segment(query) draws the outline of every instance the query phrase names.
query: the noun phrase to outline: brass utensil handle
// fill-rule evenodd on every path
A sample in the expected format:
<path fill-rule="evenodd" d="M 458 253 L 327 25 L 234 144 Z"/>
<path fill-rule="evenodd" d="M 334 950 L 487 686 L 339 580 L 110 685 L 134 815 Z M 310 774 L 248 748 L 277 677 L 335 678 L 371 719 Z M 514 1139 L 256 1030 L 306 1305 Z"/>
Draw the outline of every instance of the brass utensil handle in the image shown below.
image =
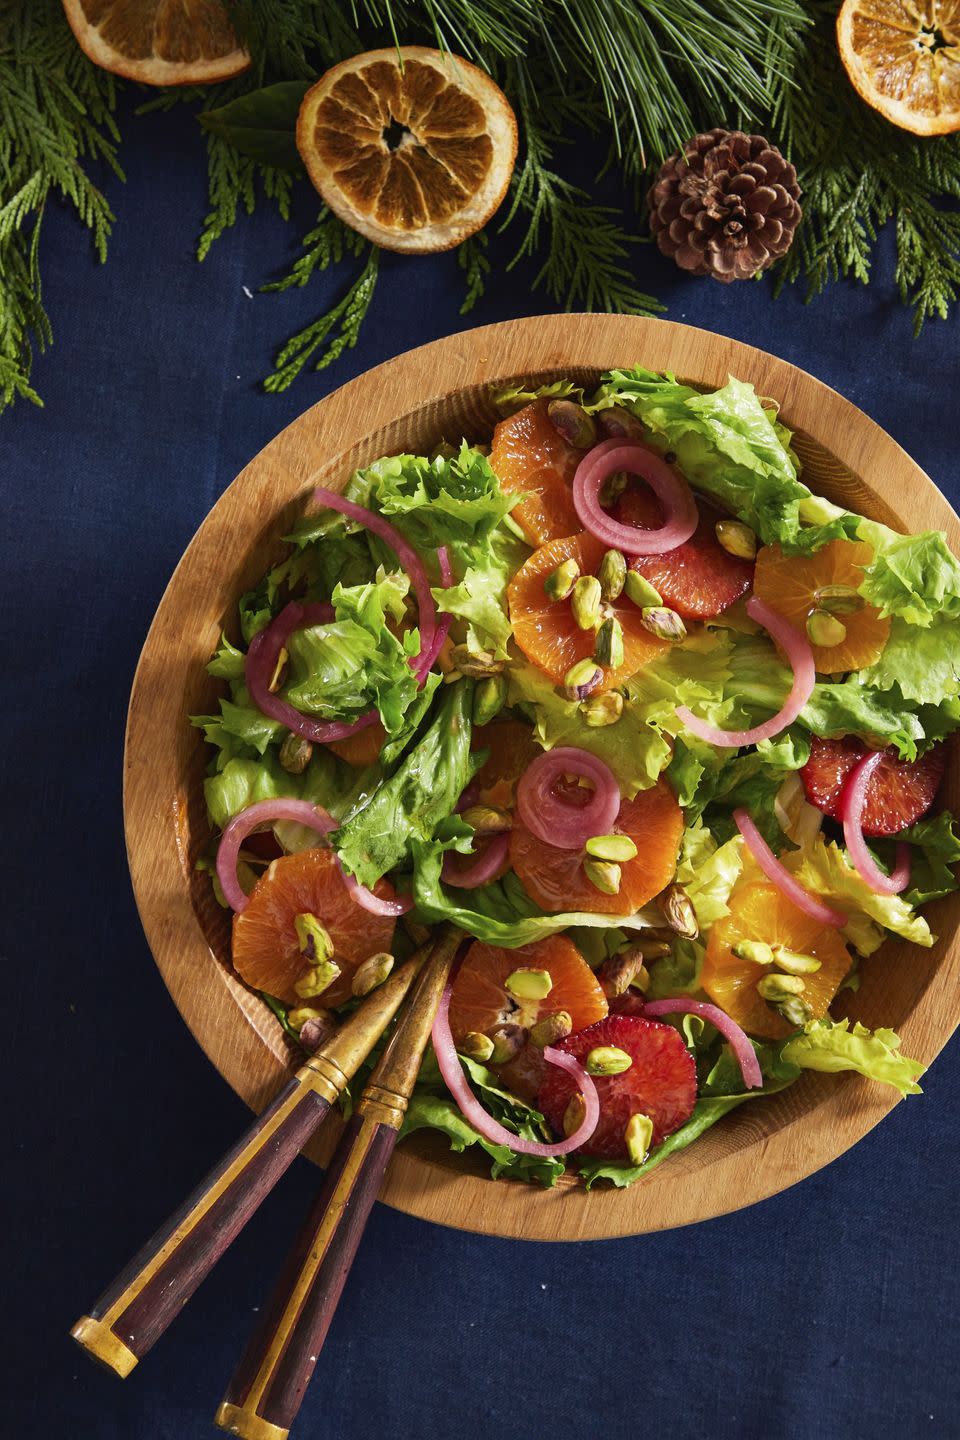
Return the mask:
<path fill-rule="evenodd" d="M 322 1188 L 280 1276 L 261 1325 L 248 1346 L 216 1416 L 217 1426 L 246 1440 L 283 1440 L 293 1423 L 316 1364 L 397 1139 L 398 1129 L 369 1115 L 355 1114 L 341 1141 Z"/>

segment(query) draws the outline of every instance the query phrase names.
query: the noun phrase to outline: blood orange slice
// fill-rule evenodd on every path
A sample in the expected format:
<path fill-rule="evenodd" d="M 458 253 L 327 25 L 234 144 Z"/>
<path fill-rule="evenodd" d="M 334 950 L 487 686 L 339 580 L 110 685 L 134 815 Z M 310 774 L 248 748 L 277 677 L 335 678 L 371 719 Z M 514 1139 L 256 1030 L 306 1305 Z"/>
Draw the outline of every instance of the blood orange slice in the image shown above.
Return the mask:
<path fill-rule="evenodd" d="M 858 587 L 863 577 L 863 568 L 872 561 L 874 552 L 870 545 L 858 541 L 836 540 L 828 543 L 809 557 L 784 555 L 779 545 L 764 546 L 758 553 L 754 578 L 754 594 L 803 633 L 810 614 L 818 607 L 818 592 L 829 586 Z M 890 620 L 881 616 L 876 608 L 866 604 L 857 611 L 839 616 L 846 629 L 846 638 L 838 645 L 812 647 L 817 671 L 830 674 L 859 669 L 874 663 L 883 651 L 890 631 Z"/>
<path fill-rule="evenodd" d="M 493 434 L 490 462 L 504 490 L 512 493 L 524 492 L 526 496 L 511 512 L 533 545 L 572 534 L 582 527 L 573 503 L 571 488 L 575 472 L 585 452 L 569 445 L 549 421 L 547 413 L 548 400 L 538 400 L 498 423 Z"/>
<path fill-rule="evenodd" d="M 837 930 L 807 916 L 770 883 L 747 876 L 734 888 L 729 901 L 730 913 L 712 925 L 701 975 L 701 985 L 711 999 L 750 1035 L 779 1040 L 795 1029 L 759 995 L 755 987 L 771 968 L 740 959 L 731 951 L 742 940 L 759 941 L 812 956 L 821 962 L 820 970 L 803 976 L 804 988 L 802 999 L 811 1007 L 814 1019 L 822 1019 L 851 964 L 851 957 Z"/>
<path fill-rule="evenodd" d="M 943 745 L 938 743 L 915 762 L 902 761 L 892 747 L 887 750 L 867 786 L 861 824 L 864 834 L 871 836 L 894 835 L 906 829 L 922 816 L 932 804 L 945 770 L 946 754 Z M 868 752 L 868 746 L 855 735 L 832 739 L 811 738 L 810 759 L 799 773 L 809 802 L 834 819 L 840 819 L 842 796 L 849 774 Z"/>
<path fill-rule="evenodd" d="M 669 785 L 662 778 L 654 787 L 639 792 L 633 800 L 623 800 L 614 831 L 629 836 L 637 846 L 636 858 L 622 863 L 620 891 L 615 895 L 604 894 L 589 881 L 583 869 L 584 853 L 580 850 L 563 850 L 541 841 L 518 820 L 511 835 L 510 852 L 512 864 L 528 895 L 546 911 L 579 911 L 627 916 L 644 905 L 668 885 L 675 875 L 678 849 L 683 828 L 683 814 Z"/>
<path fill-rule="evenodd" d="M 581 630 L 575 620 L 568 600 L 551 601 L 544 590 L 544 580 L 565 560 L 575 559 L 582 574 L 596 573 L 605 552 L 602 542 L 585 532 L 550 541 L 540 547 L 517 572 L 508 586 L 508 606 L 517 644 L 527 657 L 559 684 L 571 666 L 593 654 L 595 639 L 593 630 Z M 651 635 L 641 623 L 641 611 L 630 601 L 622 597 L 611 607 L 623 629 L 624 662 L 618 668 L 606 670 L 598 693 L 617 685 L 669 648 L 667 643 Z"/>
<path fill-rule="evenodd" d="M 685 543 L 663 554 L 635 557 L 630 562 L 631 568 L 648 580 L 660 594 L 665 604 L 686 620 L 705 620 L 724 612 L 749 590 L 753 578 L 754 562 L 733 556 L 721 546 L 716 534 L 716 523 L 725 517 L 698 496 L 699 521 L 693 536 Z M 615 520 L 645 529 L 657 528 L 663 524 L 663 511 L 656 497 L 648 486 L 633 482 L 619 499 L 613 511 Z"/>
<path fill-rule="evenodd" d="M 349 895 L 331 850 L 312 848 L 274 860 L 255 885 L 245 909 L 233 918 L 232 958 L 235 970 L 246 983 L 292 1005 L 300 1001 L 293 984 L 309 970 L 301 955 L 294 923 L 297 915 L 310 913 L 326 927 L 334 943 L 334 958 L 342 973 L 315 1002 L 325 1007 L 340 1005 L 351 996 L 351 977 L 359 965 L 372 954 L 390 950 L 395 920 L 372 914 L 355 904 Z M 379 880 L 373 890 L 378 897 L 391 900 L 396 893 L 387 881 Z"/>

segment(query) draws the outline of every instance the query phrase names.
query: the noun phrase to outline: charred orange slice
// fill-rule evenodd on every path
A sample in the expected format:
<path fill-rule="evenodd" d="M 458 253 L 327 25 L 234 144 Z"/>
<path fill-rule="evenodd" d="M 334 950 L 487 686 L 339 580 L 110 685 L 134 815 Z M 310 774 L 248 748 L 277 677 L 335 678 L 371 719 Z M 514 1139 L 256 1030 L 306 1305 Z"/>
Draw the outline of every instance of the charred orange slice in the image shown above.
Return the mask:
<path fill-rule="evenodd" d="M 573 503 L 571 486 L 577 467 L 585 452 L 574 448 L 565 441 L 547 418 L 548 401 L 543 398 L 496 424 L 491 445 L 490 463 L 504 490 L 511 493 L 523 492 L 526 496 L 511 512 L 532 544 L 536 545 L 577 532 L 582 527 Z"/>
<path fill-rule="evenodd" d="M 960 130 L 960 7 L 952 0 L 845 0 L 837 19 L 838 50 L 847 75 L 865 103 L 900 128 L 919 135 L 940 135 Z"/>
<path fill-rule="evenodd" d="M 764 546 L 758 553 L 754 577 L 754 594 L 803 633 L 809 617 L 818 606 L 818 597 L 825 587 L 841 586 L 856 589 L 862 581 L 864 567 L 872 562 L 874 552 L 870 545 L 858 541 L 836 540 L 828 543 L 809 557 L 784 555 L 779 545 Z M 864 604 L 858 611 L 838 615 L 847 633 L 842 643 L 827 646 L 812 644 L 817 672 L 832 674 L 863 668 L 875 662 L 883 650 L 890 632 L 890 620 L 881 616 L 875 607 Z"/>
<path fill-rule="evenodd" d="M 306 93 L 297 120 L 297 145 L 310 179 L 328 205 L 344 222 L 380 246 L 397 251 L 425 253 L 451 249 L 483 226 L 500 206 L 511 178 L 517 149 L 517 120 L 502 91 L 489 76 L 461 57 L 416 45 L 367 52 L 336 64 Z"/>
<path fill-rule="evenodd" d="M 250 55 L 241 44 L 222 0 L 64 0 L 65 15 L 82 50 L 97 65 L 117 75 L 150 85 L 169 86 L 212 83 L 235 76 L 250 67 Z"/>
<path fill-rule="evenodd" d="M 761 941 L 772 946 L 779 945 L 821 961 L 821 969 L 804 976 L 803 1000 L 811 1006 L 815 1020 L 822 1018 L 851 965 L 851 958 L 837 930 L 807 916 L 769 882 L 749 878 L 740 880 L 729 898 L 730 913 L 712 925 L 701 975 L 701 985 L 713 1001 L 750 1035 L 772 1039 L 785 1038 L 794 1028 L 757 993 L 756 985 L 770 969 L 735 957 L 731 948 L 742 940 Z"/>
<path fill-rule="evenodd" d="M 308 969 L 301 954 L 294 922 L 298 915 L 311 914 L 326 927 L 334 943 L 334 958 L 342 974 L 312 1003 L 327 1007 L 340 1005 L 351 996 L 351 977 L 360 964 L 372 954 L 390 950 L 395 920 L 369 913 L 351 899 L 330 849 L 312 848 L 274 860 L 255 885 L 245 909 L 233 917 L 232 958 L 235 970 L 248 985 L 268 993 L 290 1005 L 302 1003 L 293 985 Z M 395 892 L 388 882 L 380 879 L 373 890 L 380 898 L 393 899 Z"/>
<path fill-rule="evenodd" d="M 571 666 L 593 654 L 595 636 L 592 630 L 581 630 L 575 620 L 568 600 L 552 601 L 545 592 L 544 581 L 564 560 L 575 559 L 582 575 L 596 573 L 606 547 L 587 531 L 547 542 L 534 552 L 514 576 L 507 589 L 509 612 L 516 642 L 527 658 L 559 684 Z M 605 670 L 603 683 L 598 693 L 617 685 L 669 648 L 668 643 L 651 635 L 642 624 L 640 610 L 624 596 L 612 606 L 623 630 L 624 661 L 618 668 Z"/>

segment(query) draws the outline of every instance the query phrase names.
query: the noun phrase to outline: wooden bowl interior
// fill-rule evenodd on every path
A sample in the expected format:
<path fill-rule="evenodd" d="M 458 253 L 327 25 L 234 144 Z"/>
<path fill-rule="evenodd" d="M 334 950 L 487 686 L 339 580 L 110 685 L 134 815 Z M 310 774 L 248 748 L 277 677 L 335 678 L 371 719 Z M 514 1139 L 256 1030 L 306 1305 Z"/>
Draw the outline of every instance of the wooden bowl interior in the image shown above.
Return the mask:
<path fill-rule="evenodd" d="M 341 489 L 350 472 L 382 455 L 406 451 L 424 454 L 442 439 L 488 441 L 496 414 L 489 400 L 489 384 L 526 378 L 535 384 L 568 375 L 590 387 L 599 381 L 600 368 L 580 368 L 562 362 L 493 371 L 472 384 L 457 385 L 353 438 L 346 449 L 328 434 L 321 415 L 330 400 L 309 411 L 253 462 L 214 509 L 180 563 L 146 644 L 132 698 L 124 786 L 130 864 L 147 935 L 180 1010 L 218 1068 L 255 1108 L 263 1104 L 277 1088 L 297 1052 L 265 1003 L 233 974 L 229 957 L 229 921 L 214 899 L 208 875 L 196 870 L 210 834 L 201 790 L 208 756 L 199 730 L 191 729 L 182 717 L 214 712 L 223 685 L 207 676 L 204 665 L 223 631 L 236 639 L 236 601 L 285 550 L 281 538 L 310 504 L 311 485 Z M 561 1239 L 658 1229 L 714 1215 L 781 1189 L 839 1153 L 886 1113 L 892 1099 L 855 1077 L 808 1074 L 779 1096 L 740 1107 L 693 1146 L 627 1192 L 601 1191 L 587 1197 L 573 1176 L 548 1194 L 519 1184 L 490 1184 L 486 1167 L 471 1155 L 453 1156 L 438 1135 L 415 1136 L 397 1153 L 384 1198 L 402 1208 L 445 1223 L 502 1234 Z M 938 998 L 920 1015 L 927 988 L 958 967 L 953 938 L 958 911 L 955 896 L 930 908 L 933 927 L 950 938 L 928 951 L 891 940 L 863 968 L 859 992 L 843 992 L 835 1009 L 873 1026 L 889 1024 L 901 1032 L 911 1052 L 930 1059 L 956 1024 L 956 1001 Z M 919 527 L 913 518 L 917 486 L 956 546 L 956 517 L 906 456 L 900 485 L 870 483 L 824 443 L 799 427 L 794 439 L 810 487 L 831 499 L 904 531 Z M 687 329 L 637 321 L 641 346 L 614 336 L 606 347 L 608 365 L 638 360 L 656 369 L 670 365 L 648 341 L 659 330 Z M 788 426 L 802 417 L 793 416 L 783 388 L 764 390 L 748 358 L 760 354 L 719 342 L 742 353 L 728 364 L 742 379 L 754 379 L 761 391 L 782 397 L 781 416 Z M 689 370 L 689 384 L 722 384 L 708 366 Z M 322 1164 L 337 1137 L 332 1127 L 311 1152 Z M 959 781 L 951 765 L 943 803 L 956 804 Z M 871 423 L 843 401 L 843 408 L 873 430 Z M 802 379 L 832 398 L 839 399 L 808 377 Z M 773 362 L 792 378 L 803 373 Z M 594 329 L 610 317 L 589 317 Z"/>

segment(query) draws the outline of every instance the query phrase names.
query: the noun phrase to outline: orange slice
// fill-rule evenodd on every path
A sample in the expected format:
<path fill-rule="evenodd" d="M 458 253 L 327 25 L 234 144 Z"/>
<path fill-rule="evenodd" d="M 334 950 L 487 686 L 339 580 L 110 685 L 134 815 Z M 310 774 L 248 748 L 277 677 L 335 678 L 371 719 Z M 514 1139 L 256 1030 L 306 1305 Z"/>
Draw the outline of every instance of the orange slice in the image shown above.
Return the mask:
<path fill-rule="evenodd" d="M 222 0 L 118 0 L 63 0 L 66 17 L 83 52 L 97 65 L 113 73 L 148 85 L 165 86 L 212 83 L 235 76 L 250 67 L 250 55 L 241 44 Z"/>
<path fill-rule="evenodd" d="M 480 803 L 508 809 L 513 808 L 516 783 L 529 765 L 542 751 L 534 739 L 530 725 L 503 718 L 474 729 L 471 738 L 471 751 L 488 750 L 489 754 L 482 768 L 473 779 L 471 790 L 475 787 L 477 799 Z"/>
<path fill-rule="evenodd" d="M 784 1038 L 795 1029 L 756 992 L 756 984 L 771 968 L 736 958 L 731 947 L 745 939 L 783 946 L 821 961 L 821 969 L 803 977 L 805 987 L 802 998 L 811 1006 L 814 1018 L 821 1020 L 851 964 L 851 958 L 838 931 L 807 916 L 769 882 L 749 879 L 739 881 L 729 898 L 730 914 L 712 925 L 701 975 L 701 985 L 713 1001 L 751 1035 L 772 1039 Z"/>
<path fill-rule="evenodd" d="M 837 38 L 840 57 L 849 78 L 864 101 L 898 127 L 919 135 L 940 135 L 960 130 L 960 6 L 953 0 L 845 0 L 837 18 Z"/>
<path fill-rule="evenodd" d="M 379 720 L 373 724 L 339 741 L 327 742 L 328 747 L 340 758 L 354 768 L 364 768 L 376 762 L 386 741 L 386 732 Z"/>
<path fill-rule="evenodd" d="M 442 251 L 456 246 L 488 221 L 504 199 L 517 154 L 517 125 L 512 108 L 493 79 L 461 57 L 416 45 L 367 52 L 336 64 L 306 93 L 297 120 L 297 146 L 310 178 L 332 211 L 351 227 L 386 249 L 419 253 Z"/>
<path fill-rule="evenodd" d="M 575 472 L 584 452 L 569 445 L 549 421 L 547 414 L 548 400 L 539 400 L 501 421 L 495 427 L 491 446 L 490 463 L 504 490 L 511 493 L 523 492 L 527 496 L 511 512 L 532 544 L 536 545 L 580 531 L 581 525 L 573 503 L 571 488 Z"/>
<path fill-rule="evenodd" d="M 856 588 L 861 583 L 863 567 L 872 562 L 874 552 L 870 545 L 858 541 L 836 540 L 828 543 L 809 557 L 784 556 L 779 545 L 764 546 L 758 553 L 754 578 L 754 593 L 804 634 L 807 619 L 817 604 L 816 593 L 822 586 L 843 585 Z M 863 668 L 876 661 L 884 649 L 890 630 L 890 619 L 882 617 L 875 607 L 865 605 L 859 611 L 839 616 L 847 631 L 845 641 L 835 646 L 812 646 L 817 672 L 832 674 Z"/>
<path fill-rule="evenodd" d="M 580 849 L 566 850 L 544 843 L 518 820 L 511 834 L 510 860 L 527 894 L 547 912 L 580 911 L 624 916 L 633 913 L 660 892 L 674 877 L 683 823 L 682 811 L 669 785 L 662 778 L 653 788 L 638 792 L 634 800 L 623 800 L 613 831 L 631 837 L 639 850 L 635 858 L 622 864 L 619 894 L 604 894 L 590 882 L 583 869 L 584 854 Z"/>
<path fill-rule="evenodd" d="M 232 957 L 235 970 L 248 985 L 268 993 L 289 1004 L 307 1003 L 327 1007 L 339 1005 L 351 996 L 351 977 L 359 965 L 372 954 L 390 950 L 395 922 L 391 918 L 374 915 L 358 906 L 350 897 L 330 849 L 314 848 L 275 859 L 253 888 L 247 907 L 233 918 Z M 299 914 L 312 914 L 326 927 L 334 943 L 334 958 L 342 974 L 318 998 L 302 1001 L 293 984 L 309 970 L 300 952 L 294 922 Z M 373 890 L 377 897 L 391 899 L 395 893 L 389 883 L 380 879 Z"/>
<path fill-rule="evenodd" d="M 582 575 L 596 573 L 606 548 L 601 541 L 586 532 L 547 542 L 535 551 L 513 577 L 507 589 L 509 612 L 516 642 L 525 655 L 559 685 L 571 666 L 593 654 L 595 639 L 593 630 L 581 630 L 574 619 L 569 600 L 551 601 L 544 590 L 544 580 L 564 561 L 572 558 L 578 563 Z M 641 623 L 641 611 L 623 595 L 612 607 L 623 628 L 624 662 L 619 667 L 605 670 L 603 683 L 597 693 L 612 688 L 669 648 L 668 643 L 651 635 Z"/>
<path fill-rule="evenodd" d="M 459 1043 L 468 1032 L 488 1033 L 500 1024 L 519 1024 L 528 1030 L 540 1017 L 561 1011 L 569 1013 L 575 1032 L 607 1016 L 608 1004 L 599 982 L 571 941 L 563 936 L 555 936 L 512 950 L 477 942 L 472 943 L 452 988 L 449 1016 L 454 1041 Z M 506 1086 L 528 1099 L 538 1090 L 544 1064 L 541 1051 L 529 1043 L 513 1061 L 494 1067 Z M 519 967 L 548 970 L 553 985 L 546 999 L 516 1001 L 506 989 L 505 980 Z"/>

